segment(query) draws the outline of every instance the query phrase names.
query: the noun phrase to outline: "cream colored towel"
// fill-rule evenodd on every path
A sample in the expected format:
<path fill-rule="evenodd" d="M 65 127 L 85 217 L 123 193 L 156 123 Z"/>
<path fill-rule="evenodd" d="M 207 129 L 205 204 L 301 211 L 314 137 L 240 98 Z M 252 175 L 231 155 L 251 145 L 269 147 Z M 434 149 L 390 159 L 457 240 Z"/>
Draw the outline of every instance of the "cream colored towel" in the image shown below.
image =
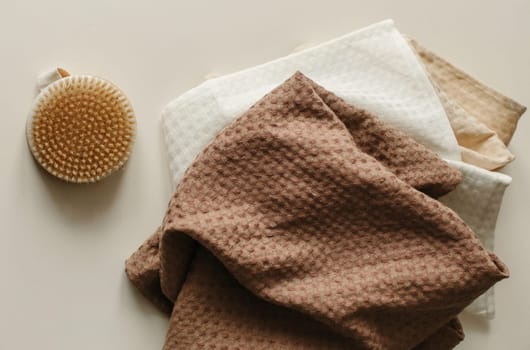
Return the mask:
<path fill-rule="evenodd" d="M 487 250 L 494 251 L 495 229 L 497 218 L 505 191 L 511 182 L 511 177 L 498 172 L 494 172 L 479 168 L 470 164 L 459 162 L 448 161 L 450 165 L 458 169 L 462 174 L 464 178 L 463 182 L 453 191 L 439 199 L 443 203 L 455 211 L 475 233 Z M 494 289 L 493 287 L 476 299 L 465 311 L 473 314 L 485 316 L 491 319 L 494 318 L 495 312 Z"/>
<path fill-rule="evenodd" d="M 510 162 L 515 158 L 507 146 L 516 128 L 517 122 L 521 115 L 525 112 L 526 108 L 515 101 L 486 86 L 448 62 L 424 48 L 416 41 L 408 38 L 409 43 L 422 62 L 444 108 L 461 150 L 462 161 L 489 170 L 499 169 Z M 299 52 L 314 46 L 313 44 L 305 44 L 296 48 L 293 52 Z"/>
<path fill-rule="evenodd" d="M 208 80 L 178 97 L 165 108 L 162 116 L 172 178 L 175 186 L 196 156 L 214 137 L 220 130 L 228 125 L 239 115 L 298 70 L 303 72 L 347 101 L 376 115 L 384 121 L 405 132 L 417 141 L 445 159 L 461 160 L 460 149 L 444 109 L 422 65 L 408 43 L 389 19 L 361 29 L 306 50 L 228 75 Z"/>
<path fill-rule="evenodd" d="M 498 169 L 514 159 L 507 146 L 513 135 L 519 118 L 525 112 L 526 108 L 515 101 L 486 86 L 438 56 L 427 50 L 413 40 L 408 41 L 419 56 L 427 71 L 445 109 L 461 149 L 462 161 L 490 170 Z"/>

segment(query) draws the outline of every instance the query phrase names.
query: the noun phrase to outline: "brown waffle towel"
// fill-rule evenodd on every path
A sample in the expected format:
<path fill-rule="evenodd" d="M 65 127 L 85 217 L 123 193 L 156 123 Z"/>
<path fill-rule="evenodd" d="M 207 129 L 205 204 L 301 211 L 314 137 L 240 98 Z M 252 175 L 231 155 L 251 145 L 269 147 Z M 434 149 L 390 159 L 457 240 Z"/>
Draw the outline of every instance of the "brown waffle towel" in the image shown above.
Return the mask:
<path fill-rule="evenodd" d="M 497 257 L 483 249 L 474 234 L 456 214 L 433 198 L 450 191 L 461 181 L 461 175 L 424 147 L 365 112 L 348 104 L 297 72 L 293 77 L 267 95 L 218 135 L 189 168 L 172 199 L 161 228 L 127 261 L 127 274 L 140 291 L 162 309 L 172 313 L 164 349 L 451 349 L 464 337 L 456 315 L 475 298 L 509 273 Z"/>

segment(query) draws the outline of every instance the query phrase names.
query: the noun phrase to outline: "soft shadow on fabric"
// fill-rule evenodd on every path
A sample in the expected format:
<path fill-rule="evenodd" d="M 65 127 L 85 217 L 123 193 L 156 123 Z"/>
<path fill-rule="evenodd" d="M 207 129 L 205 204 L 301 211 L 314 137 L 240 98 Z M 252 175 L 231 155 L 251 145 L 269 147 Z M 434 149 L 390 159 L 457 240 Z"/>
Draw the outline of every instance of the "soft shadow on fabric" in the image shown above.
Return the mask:
<path fill-rule="evenodd" d="M 490 321 L 486 317 L 479 315 L 475 315 L 468 313 L 463 313 L 459 316 L 460 320 L 463 324 L 464 328 L 467 332 L 471 331 L 483 334 L 487 334 L 490 330 Z"/>
<path fill-rule="evenodd" d="M 137 309 L 139 314 L 150 317 L 161 318 L 166 320 L 169 318 L 164 313 L 157 308 L 146 298 L 139 292 L 137 288 L 134 288 L 124 273 L 119 276 L 120 278 L 121 300 L 125 300 L 130 299 L 135 306 L 135 309 Z M 125 306 L 129 307 L 132 305 L 127 301 Z"/>

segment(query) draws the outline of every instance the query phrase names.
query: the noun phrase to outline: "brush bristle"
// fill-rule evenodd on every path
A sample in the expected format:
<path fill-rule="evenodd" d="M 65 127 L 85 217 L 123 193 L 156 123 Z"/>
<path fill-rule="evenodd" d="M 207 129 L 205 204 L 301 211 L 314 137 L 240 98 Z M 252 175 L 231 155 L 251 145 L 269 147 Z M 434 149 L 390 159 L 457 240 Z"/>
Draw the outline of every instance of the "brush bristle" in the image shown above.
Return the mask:
<path fill-rule="evenodd" d="M 34 110 L 29 120 L 27 134 L 30 147 L 35 158 L 48 172 L 66 181 L 81 183 L 92 182 L 102 179 L 122 167 L 128 158 L 134 141 L 136 123 L 132 107 L 122 91 L 112 84 L 99 78 L 84 76 L 70 76 L 54 82 L 41 92 L 36 101 Z"/>

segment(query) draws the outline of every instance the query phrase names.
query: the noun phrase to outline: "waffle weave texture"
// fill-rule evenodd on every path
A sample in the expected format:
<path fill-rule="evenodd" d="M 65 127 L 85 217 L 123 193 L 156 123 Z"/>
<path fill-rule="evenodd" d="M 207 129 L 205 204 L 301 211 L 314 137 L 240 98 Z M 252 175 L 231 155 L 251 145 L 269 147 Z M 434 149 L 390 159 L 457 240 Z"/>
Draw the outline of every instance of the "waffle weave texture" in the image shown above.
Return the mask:
<path fill-rule="evenodd" d="M 198 154 L 215 136 L 222 128 L 228 125 L 257 101 L 296 72 L 301 71 L 348 102 L 372 113 L 393 126 L 407 133 L 418 142 L 447 159 L 460 160 L 460 150 L 444 110 L 421 64 L 407 42 L 396 29 L 392 21 L 386 20 L 307 50 L 232 74 L 207 81 L 178 97 L 164 109 L 162 119 L 172 178 L 175 185 L 179 182 L 183 174 Z"/>
<path fill-rule="evenodd" d="M 495 132 L 504 143 L 508 145 L 515 131 L 519 119 L 526 109 L 526 107 L 485 85 L 440 57 L 429 51 L 421 47 L 415 43 L 415 47 L 418 51 L 426 67 L 438 86 L 445 91 L 449 97 L 458 103 L 462 108 L 470 113 L 479 121 Z"/>
<path fill-rule="evenodd" d="M 470 224 L 475 232 L 480 232 L 485 244 L 494 242 L 496 220 L 505 189 L 512 180 L 507 176 L 460 162 L 460 150 L 444 107 L 450 103 L 457 106 L 457 101 L 447 97 L 441 101 L 430 81 L 424 66 L 408 43 L 390 21 L 384 21 L 320 45 L 240 72 L 207 81 L 175 99 L 163 111 L 162 122 L 171 175 L 174 187 L 178 184 L 186 170 L 197 156 L 219 132 L 260 98 L 295 72 L 301 70 L 317 82 L 353 105 L 363 108 L 411 136 L 415 140 L 448 160 L 454 160 L 450 163 L 465 175 L 461 188 L 451 198 L 448 205 Z M 493 316 L 493 297 L 489 297 L 487 305 L 482 301 L 470 308 L 475 313 Z M 479 105 L 488 104 L 489 94 L 479 94 Z M 456 68 L 446 65 L 446 69 L 453 75 Z M 475 205 L 475 203 L 489 203 L 486 205 Z M 459 79 L 452 79 L 454 85 Z M 465 88 L 457 86 L 456 90 Z"/>
<path fill-rule="evenodd" d="M 442 58 L 427 50 L 415 40 L 406 38 L 421 62 L 444 108 L 461 150 L 462 162 L 447 160 L 452 166 L 460 170 L 464 176 L 464 180 L 457 190 L 441 200 L 461 216 L 464 220 L 476 233 L 486 248 L 493 251 L 494 247 L 496 222 L 505 190 L 511 182 L 511 178 L 501 173 L 483 170 L 493 170 L 504 166 L 515 158 L 496 132 L 480 121 L 483 110 L 489 110 L 488 115 L 493 118 L 495 114 L 503 117 L 497 123 L 504 124 L 513 134 L 518 119 L 527 108 L 481 83 Z M 495 309 L 494 291 L 492 287 L 488 292 L 482 295 L 469 306 L 465 311 L 494 319 Z M 294 52 L 298 52 L 316 45 L 306 44 L 296 48 Z M 461 95 L 458 100 L 450 96 Z M 467 101 L 462 105 L 461 100 Z"/>
<path fill-rule="evenodd" d="M 437 55 L 424 48 L 416 41 L 410 40 L 411 45 L 422 61 L 443 104 L 462 151 L 462 161 L 490 170 L 497 169 L 512 161 L 515 156 L 506 148 L 514 133 L 519 119 L 527 108 L 478 81 Z"/>
<path fill-rule="evenodd" d="M 497 257 L 485 250 L 470 228 L 451 210 L 433 198 L 452 191 L 462 179 L 462 175 L 422 145 L 363 110 L 355 108 L 301 74 L 297 74 L 268 94 L 217 136 L 187 170 L 172 199 L 161 228 L 127 261 L 127 274 L 145 295 L 166 311 L 172 311 L 165 349 L 242 348 L 265 349 L 451 349 L 462 339 L 463 333 L 456 317 L 466 306 L 500 279 L 507 277 L 507 269 Z"/>
<path fill-rule="evenodd" d="M 459 162 L 448 161 L 448 163 L 458 169 L 463 174 L 464 180 L 459 184 L 455 190 L 438 199 L 459 214 L 459 215 L 469 226 L 475 233 L 485 248 L 490 251 L 494 251 L 495 243 L 495 237 L 494 232 L 504 193 L 511 182 L 511 177 L 498 172 L 493 172 L 478 168 L 472 165 Z M 492 320 L 495 315 L 495 307 L 494 288 L 492 287 L 478 298 L 470 305 L 466 308 L 466 312 L 487 317 Z M 481 189 L 480 193 L 476 189 Z"/>

